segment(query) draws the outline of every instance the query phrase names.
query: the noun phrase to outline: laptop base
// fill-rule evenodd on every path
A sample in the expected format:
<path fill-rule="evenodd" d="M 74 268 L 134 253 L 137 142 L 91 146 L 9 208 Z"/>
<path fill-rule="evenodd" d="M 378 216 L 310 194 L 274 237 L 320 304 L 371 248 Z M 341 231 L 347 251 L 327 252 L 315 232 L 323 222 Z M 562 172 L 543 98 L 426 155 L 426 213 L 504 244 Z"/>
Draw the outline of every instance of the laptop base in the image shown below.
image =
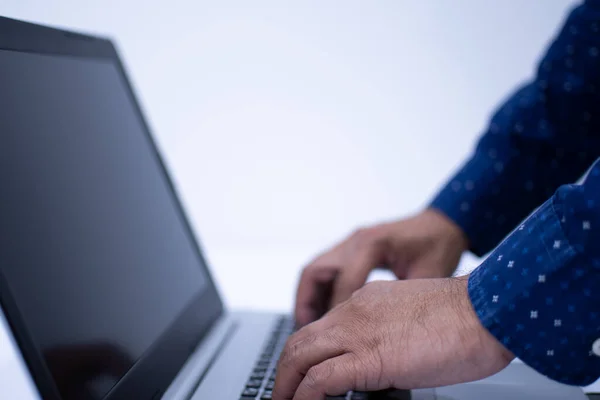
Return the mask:
<path fill-rule="evenodd" d="M 232 312 L 226 314 L 216 323 L 208 337 L 201 343 L 163 397 L 168 400 L 180 400 L 185 399 L 198 400 L 212 398 L 227 400 L 238 400 L 259 357 L 274 327 L 281 315 L 274 313 L 244 312 Z M 483 380 L 433 389 L 420 389 L 411 391 L 411 400 L 541 400 L 586 400 L 587 398 L 580 388 L 560 384 L 545 377 L 520 362 L 514 362 L 502 371 Z M 406 393 L 391 391 L 385 396 L 378 392 L 377 399 L 383 400 L 406 399 Z"/>

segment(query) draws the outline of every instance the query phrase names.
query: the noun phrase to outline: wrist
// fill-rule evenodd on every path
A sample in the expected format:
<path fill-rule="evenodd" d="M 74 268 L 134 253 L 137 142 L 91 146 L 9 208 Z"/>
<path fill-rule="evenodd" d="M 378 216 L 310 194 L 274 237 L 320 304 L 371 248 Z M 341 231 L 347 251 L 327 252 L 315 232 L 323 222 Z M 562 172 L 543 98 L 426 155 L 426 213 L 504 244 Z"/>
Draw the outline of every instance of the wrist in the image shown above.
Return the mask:
<path fill-rule="evenodd" d="M 451 278 L 453 289 L 452 301 L 450 302 L 456 310 L 455 314 L 457 319 L 456 323 L 459 328 L 459 342 L 464 352 L 467 363 L 479 369 L 482 375 L 480 378 L 486 377 L 502 369 L 512 361 L 515 357 L 512 353 L 501 344 L 481 323 L 472 305 L 468 291 L 468 285 L 469 275 L 456 278 Z"/>

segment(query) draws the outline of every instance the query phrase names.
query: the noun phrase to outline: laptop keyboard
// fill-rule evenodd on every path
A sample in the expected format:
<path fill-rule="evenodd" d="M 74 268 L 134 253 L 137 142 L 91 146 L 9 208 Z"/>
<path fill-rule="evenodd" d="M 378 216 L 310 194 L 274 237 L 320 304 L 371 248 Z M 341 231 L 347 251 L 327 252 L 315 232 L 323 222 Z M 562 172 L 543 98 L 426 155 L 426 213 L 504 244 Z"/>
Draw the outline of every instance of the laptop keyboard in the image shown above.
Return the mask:
<path fill-rule="evenodd" d="M 294 332 L 294 323 L 292 318 L 283 316 L 277 321 L 274 329 L 254 366 L 254 368 L 241 395 L 240 400 L 268 400 L 272 399 L 272 391 L 274 384 L 276 373 L 276 365 L 282 350 L 288 337 Z M 345 395 L 335 396 L 328 396 L 327 399 L 346 400 L 368 400 L 368 393 L 360 392 L 350 392 Z"/>

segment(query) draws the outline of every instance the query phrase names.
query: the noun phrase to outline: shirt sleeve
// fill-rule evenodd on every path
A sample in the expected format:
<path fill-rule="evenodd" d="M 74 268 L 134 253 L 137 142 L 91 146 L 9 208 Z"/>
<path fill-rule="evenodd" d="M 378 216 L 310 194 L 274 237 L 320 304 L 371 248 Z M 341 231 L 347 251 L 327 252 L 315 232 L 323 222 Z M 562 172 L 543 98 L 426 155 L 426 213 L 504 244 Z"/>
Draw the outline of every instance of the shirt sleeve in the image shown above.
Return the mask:
<path fill-rule="evenodd" d="M 600 154 L 600 0 L 589 0 L 572 10 L 564 25 L 540 62 L 534 79 L 521 87 L 495 113 L 486 131 L 480 139 L 472 156 L 432 201 L 431 207 L 439 209 L 458 224 L 469 238 L 471 251 L 480 256 L 494 248 L 507 233 L 552 194 L 560 185 L 576 181 Z"/>
<path fill-rule="evenodd" d="M 546 202 L 509 235 L 469 277 L 468 290 L 472 304 L 482 324 L 509 350 L 527 364 L 546 376 L 564 383 L 583 386 L 594 382 L 600 374 L 600 160 L 593 165 L 583 185 L 564 185 Z"/>

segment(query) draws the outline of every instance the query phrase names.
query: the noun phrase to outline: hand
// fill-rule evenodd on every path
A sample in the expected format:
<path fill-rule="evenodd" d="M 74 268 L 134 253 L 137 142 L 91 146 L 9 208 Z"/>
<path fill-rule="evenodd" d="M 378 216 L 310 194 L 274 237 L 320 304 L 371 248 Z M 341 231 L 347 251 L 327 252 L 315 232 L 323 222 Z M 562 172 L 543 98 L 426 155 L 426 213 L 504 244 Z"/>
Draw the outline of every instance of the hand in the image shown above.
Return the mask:
<path fill-rule="evenodd" d="M 334 308 L 321 319 L 304 327 L 290 337 L 282 353 L 278 367 L 273 396 L 273 400 L 324 400 L 326 395 L 340 395 L 350 390 L 371 391 L 393 388 L 408 389 L 440 386 L 481 379 L 501 370 L 514 358 L 479 322 L 469 300 L 465 277 L 370 283 L 358 291 L 347 301 Z"/>
<path fill-rule="evenodd" d="M 297 325 L 302 326 L 317 319 L 330 308 L 346 300 L 366 282 L 369 274 L 374 268 L 383 266 L 388 268 L 400 279 L 447 277 L 454 272 L 462 254 L 469 246 L 461 229 L 444 215 L 434 210 L 427 210 L 411 218 L 359 230 L 329 251 L 318 257 L 305 268 L 300 279 L 296 299 L 295 314 Z"/>

